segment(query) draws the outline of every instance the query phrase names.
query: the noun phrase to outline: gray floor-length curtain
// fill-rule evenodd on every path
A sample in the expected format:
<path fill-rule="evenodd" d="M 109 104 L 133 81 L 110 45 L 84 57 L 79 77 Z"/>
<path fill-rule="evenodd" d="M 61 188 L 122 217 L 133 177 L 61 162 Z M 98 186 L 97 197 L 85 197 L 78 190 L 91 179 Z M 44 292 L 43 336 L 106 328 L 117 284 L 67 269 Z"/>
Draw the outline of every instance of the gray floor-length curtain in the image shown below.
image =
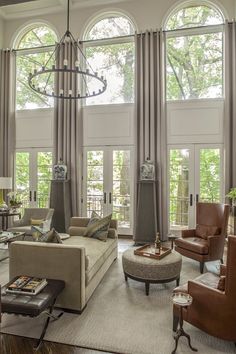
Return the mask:
<path fill-rule="evenodd" d="M 224 141 L 225 145 L 225 191 L 227 194 L 230 188 L 236 187 L 236 22 L 234 21 L 231 23 L 226 22 L 225 27 L 225 51 L 226 55 L 225 60 L 225 125 L 224 127 L 225 137 Z"/>
<path fill-rule="evenodd" d="M 0 176 L 7 177 L 13 177 L 14 165 L 15 139 L 15 67 L 16 69 L 15 52 L 8 50 L 0 50 Z"/>
<path fill-rule="evenodd" d="M 80 191 L 81 187 L 80 185 L 82 170 L 82 122 L 81 103 L 79 99 L 55 99 L 54 120 L 54 157 L 56 164 L 61 157 L 68 168 L 68 177 L 71 181 L 71 191 L 72 211 L 72 215 L 76 216 L 81 215 L 80 206 L 80 197 L 81 199 Z M 56 59 L 60 61 L 60 66 L 63 67 L 63 59 L 68 59 L 70 68 L 72 62 L 75 62 L 75 54 L 71 42 L 67 42 L 62 44 L 61 43 L 62 48 L 59 58 Z M 68 77 L 64 76 L 64 74 L 60 74 L 56 79 L 56 85 L 59 85 L 59 89 L 66 91 L 78 85 L 78 80 L 76 79 L 76 75 Z"/>
<path fill-rule="evenodd" d="M 156 219 L 157 227 L 162 239 L 166 239 L 167 231 L 167 210 L 166 187 L 166 121 L 165 116 L 164 87 L 164 34 L 161 30 L 156 32 L 150 31 L 144 33 L 135 35 L 136 59 L 136 79 L 135 102 L 136 147 L 136 185 L 139 179 L 140 166 L 144 161 L 147 158 L 155 162 L 156 168 L 157 190 L 157 212 Z M 135 204 L 137 208 L 138 192 L 138 188 L 136 188 L 136 197 Z M 135 225 L 136 221 L 134 216 Z"/>

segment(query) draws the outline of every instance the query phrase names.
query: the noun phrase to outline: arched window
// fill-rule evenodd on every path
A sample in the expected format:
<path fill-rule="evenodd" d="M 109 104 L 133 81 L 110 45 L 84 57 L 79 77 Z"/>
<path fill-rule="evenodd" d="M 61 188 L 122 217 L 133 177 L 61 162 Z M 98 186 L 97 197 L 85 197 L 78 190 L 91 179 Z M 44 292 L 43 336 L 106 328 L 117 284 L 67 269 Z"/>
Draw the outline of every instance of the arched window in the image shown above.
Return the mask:
<path fill-rule="evenodd" d="M 117 14 L 105 14 L 94 23 L 90 24 L 84 36 L 85 42 L 85 51 L 87 59 L 94 70 L 104 75 L 107 80 L 107 90 L 102 95 L 87 99 L 86 102 L 87 105 L 100 104 L 125 103 L 133 102 L 134 98 L 134 40 L 133 36 L 135 29 L 130 19 L 123 15 Z M 90 88 L 90 82 L 87 82 L 88 88 L 92 90 L 92 85 Z"/>
<path fill-rule="evenodd" d="M 35 24 L 27 27 L 15 41 L 15 49 L 20 49 L 17 53 L 17 59 L 16 66 L 17 70 L 16 81 L 16 110 L 29 109 L 48 108 L 53 106 L 53 100 L 43 95 L 39 95 L 35 92 L 31 90 L 28 84 L 28 77 L 29 73 L 40 67 L 44 63 L 46 63 L 53 50 L 57 37 L 54 31 L 48 26 L 44 24 Z M 53 46 L 51 48 L 47 46 Z M 53 85 L 53 80 L 51 84 Z"/>
<path fill-rule="evenodd" d="M 188 4 L 172 12 L 166 23 L 165 29 L 167 30 L 166 53 L 167 57 L 166 74 L 166 89 L 167 99 L 172 100 L 178 100 L 222 97 L 223 93 L 223 29 L 222 24 L 224 21 L 222 13 L 218 9 L 209 6 L 205 4 L 201 5 L 190 5 Z"/>

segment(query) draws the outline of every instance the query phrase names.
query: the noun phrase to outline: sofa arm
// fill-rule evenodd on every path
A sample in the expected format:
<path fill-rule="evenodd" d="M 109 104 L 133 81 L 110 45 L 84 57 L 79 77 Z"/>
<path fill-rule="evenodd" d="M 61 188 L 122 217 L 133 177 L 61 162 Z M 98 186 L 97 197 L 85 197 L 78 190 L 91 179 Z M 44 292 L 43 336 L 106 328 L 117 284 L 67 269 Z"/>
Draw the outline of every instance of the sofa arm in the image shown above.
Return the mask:
<path fill-rule="evenodd" d="M 85 232 L 85 230 L 88 228 L 84 227 L 70 226 L 68 230 L 69 235 L 72 236 L 83 236 Z"/>
<path fill-rule="evenodd" d="M 90 219 L 85 217 L 72 217 L 70 220 L 70 226 L 81 227 L 87 227 L 88 223 Z"/>
<path fill-rule="evenodd" d="M 20 275 L 26 275 L 52 279 L 65 280 L 65 288 L 58 298 L 56 305 L 59 307 L 81 312 L 85 305 L 85 248 L 83 247 L 61 244 L 46 243 L 22 241 L 17 241 L 10 244 L 10 252 L 9 273 L 10 279 Z"/>

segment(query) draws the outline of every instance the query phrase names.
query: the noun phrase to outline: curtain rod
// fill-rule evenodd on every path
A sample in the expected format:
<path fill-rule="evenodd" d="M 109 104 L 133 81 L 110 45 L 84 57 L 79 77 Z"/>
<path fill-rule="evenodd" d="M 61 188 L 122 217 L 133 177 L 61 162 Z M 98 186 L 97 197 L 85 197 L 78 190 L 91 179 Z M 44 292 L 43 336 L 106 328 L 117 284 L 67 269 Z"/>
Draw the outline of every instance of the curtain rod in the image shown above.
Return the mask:
<path fill-rule="evenodd" d="M 181 31 L 181 32 L 195 29 L 212 28 L 225 25 L 225 23 L 220 24 L 214 25 L 202 26 L 187 28 L 183 28 L 171 30 L 160 30 L 165 33 L 170 33 L 177 32 Z M 131 38 L 135 36 L 135 34 L 131 34 L 131 35 L 120 36 L 108 38 L 104 38 L 95 40 L 85 40 L 77 41 L 81 44 L 86 43 L 93 43 L 107 41 L 111 39 L 118 39 Z M 29 51 L 35 49 L 52 49 L 56 46 L 54 45 L 45 45 L 47 46 L 43 46 L 27 48 L 12 49 L 12 51 L 17 52 L 25 51 Z M 136 33 L 137 35 L 141 35 L 147 31 L 144 32 Z M 232 24 L 234 22 L 232 21 L 228 21 L 228 24 Z M 153 33 L 157 33 L 159 31 L 155 30 L 157 31 L 153 31 Z"/>

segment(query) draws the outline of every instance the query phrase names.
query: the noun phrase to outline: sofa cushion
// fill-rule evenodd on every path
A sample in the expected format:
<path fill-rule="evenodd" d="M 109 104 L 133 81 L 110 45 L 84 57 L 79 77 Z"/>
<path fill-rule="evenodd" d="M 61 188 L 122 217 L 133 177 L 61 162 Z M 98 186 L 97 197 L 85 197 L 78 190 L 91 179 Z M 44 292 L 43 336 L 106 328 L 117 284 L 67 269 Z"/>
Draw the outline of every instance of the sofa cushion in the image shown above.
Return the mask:
<path fill-rule="evenodd" d="M 73 236 L 63 242 L 64 244 L 69 245 L 77 245 L 85 248 L 86 260 L 86 286 L 89 282 L 97 272 L 108 257 L 117 246 L 117 239 L 107 239 L 107 242 L 101 242 L 96 239 L 78 236 Z"/>
<path fill-rule="evenodd" d="M 209 248 L 207 240 L 205 240 L 199 237 L 190 237 L 186 238 L 180 238 L 175 240 L 175 245 L 184 249 L 200 254 L 208 254 L 209 250 Z"/>
<path fill-rule="evenodd" d="M 89 222 L 86 230 L 84 234 L 84 236 L 86 236 L 96 238 L 102 241 L 106 241 L 107 240 L 108 232 L 109 227 L 112 215 L 113 214 L 110 214 L 103 218 L 99 218 L 101 217 L 94 211 L 93 210 L 91 218 Z"/>
<path fill-rule="evenodd" d="M 220 233 L 220 232 L 219 228 L 217 226 L 207 225 L 202 225 L 198 224 L 196 227 L 195 235 L 204 239 L 206 239 L 209 237 L 207 236 L 216 235 Z"/>

